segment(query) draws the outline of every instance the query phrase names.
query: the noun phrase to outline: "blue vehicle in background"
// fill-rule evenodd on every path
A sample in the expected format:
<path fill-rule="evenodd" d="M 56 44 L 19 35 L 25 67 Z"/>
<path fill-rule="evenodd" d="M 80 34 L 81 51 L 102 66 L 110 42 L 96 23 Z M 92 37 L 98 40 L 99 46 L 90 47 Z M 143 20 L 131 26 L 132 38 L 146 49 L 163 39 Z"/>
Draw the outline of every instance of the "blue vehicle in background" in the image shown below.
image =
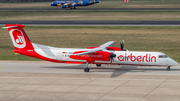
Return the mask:
<path fill-rule="evenodd" d="M 53 6 L 57 6 L 55 7 L 62 6 L 60 7 L 64 8 L 76 9 L 76 6 L 86 6 L 95 4 L 100 3 L 99 1 L 95 0 L 79 0 L 75 1 L 54 1 L 48 5 Z"/>

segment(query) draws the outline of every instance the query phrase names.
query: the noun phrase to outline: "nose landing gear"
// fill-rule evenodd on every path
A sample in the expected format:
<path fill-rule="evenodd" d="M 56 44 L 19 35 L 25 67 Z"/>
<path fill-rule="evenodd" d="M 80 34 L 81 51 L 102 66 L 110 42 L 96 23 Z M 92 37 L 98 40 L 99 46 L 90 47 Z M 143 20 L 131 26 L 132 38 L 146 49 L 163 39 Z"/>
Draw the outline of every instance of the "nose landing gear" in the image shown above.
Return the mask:
<path fill-rule="evenodd" d="M 168 71 L 170 71 L 170 67 L 172 66 L 169 66 L 165 69 Z"/>

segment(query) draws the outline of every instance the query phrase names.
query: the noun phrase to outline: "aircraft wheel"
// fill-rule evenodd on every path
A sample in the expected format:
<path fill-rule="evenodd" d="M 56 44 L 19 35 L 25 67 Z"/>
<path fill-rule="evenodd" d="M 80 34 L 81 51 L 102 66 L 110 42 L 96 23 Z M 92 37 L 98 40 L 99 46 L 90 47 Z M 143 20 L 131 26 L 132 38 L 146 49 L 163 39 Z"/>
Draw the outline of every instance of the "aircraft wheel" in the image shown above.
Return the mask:
<path fill-rule="evenodd" d="M 97 67 L 100 67 L 102 65 L 100 64 L 96 64 Z"/>
<path fill-rule="evenodd" d="M 166 70 L 169 71 L 170 71 L 170 67 L 167 67 Z"/>
<path fill-rule="evenodd" d="M 90 69 L 86 67 L 85 69 L 84 67 L 84 72 L 89 72 Z"/>
<path fill-rule="evenodd" d="M 76 9 L 76 7 L 73 8 Z"/>

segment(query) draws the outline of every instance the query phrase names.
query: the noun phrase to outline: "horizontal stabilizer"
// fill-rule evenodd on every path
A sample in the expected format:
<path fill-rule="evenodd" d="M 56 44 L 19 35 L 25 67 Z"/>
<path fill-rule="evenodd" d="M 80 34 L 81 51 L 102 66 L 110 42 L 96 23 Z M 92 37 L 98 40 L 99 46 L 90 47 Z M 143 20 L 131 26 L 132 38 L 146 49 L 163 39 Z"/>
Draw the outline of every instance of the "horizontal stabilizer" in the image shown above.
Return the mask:
<path fill-rule="evenodd" d="M 6 29 L 9 28 L 14 28 L 19 27 L 20 28 L 24 28 L 24 25 L 22 24 L 6 24 L 6 27 L 1 27 Z"/>
<path fill-rule="evenodd" d="M 20 27 L 18 26 L 12 26 L 8 27 L 1 27 L 4 28 L 11 28 Z"/>

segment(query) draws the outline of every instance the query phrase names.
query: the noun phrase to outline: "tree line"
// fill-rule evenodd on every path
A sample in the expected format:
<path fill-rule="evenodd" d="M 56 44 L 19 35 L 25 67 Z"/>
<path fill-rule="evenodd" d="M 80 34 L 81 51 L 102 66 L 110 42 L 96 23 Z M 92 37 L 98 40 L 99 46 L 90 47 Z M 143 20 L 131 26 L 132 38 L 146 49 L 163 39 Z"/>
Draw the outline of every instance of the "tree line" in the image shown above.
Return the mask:
<path fill-rule="evenodd" d="M 1 3 L 15 3 L 28 2 L 51 2 L 56 0 L 0 0 Z"/>

